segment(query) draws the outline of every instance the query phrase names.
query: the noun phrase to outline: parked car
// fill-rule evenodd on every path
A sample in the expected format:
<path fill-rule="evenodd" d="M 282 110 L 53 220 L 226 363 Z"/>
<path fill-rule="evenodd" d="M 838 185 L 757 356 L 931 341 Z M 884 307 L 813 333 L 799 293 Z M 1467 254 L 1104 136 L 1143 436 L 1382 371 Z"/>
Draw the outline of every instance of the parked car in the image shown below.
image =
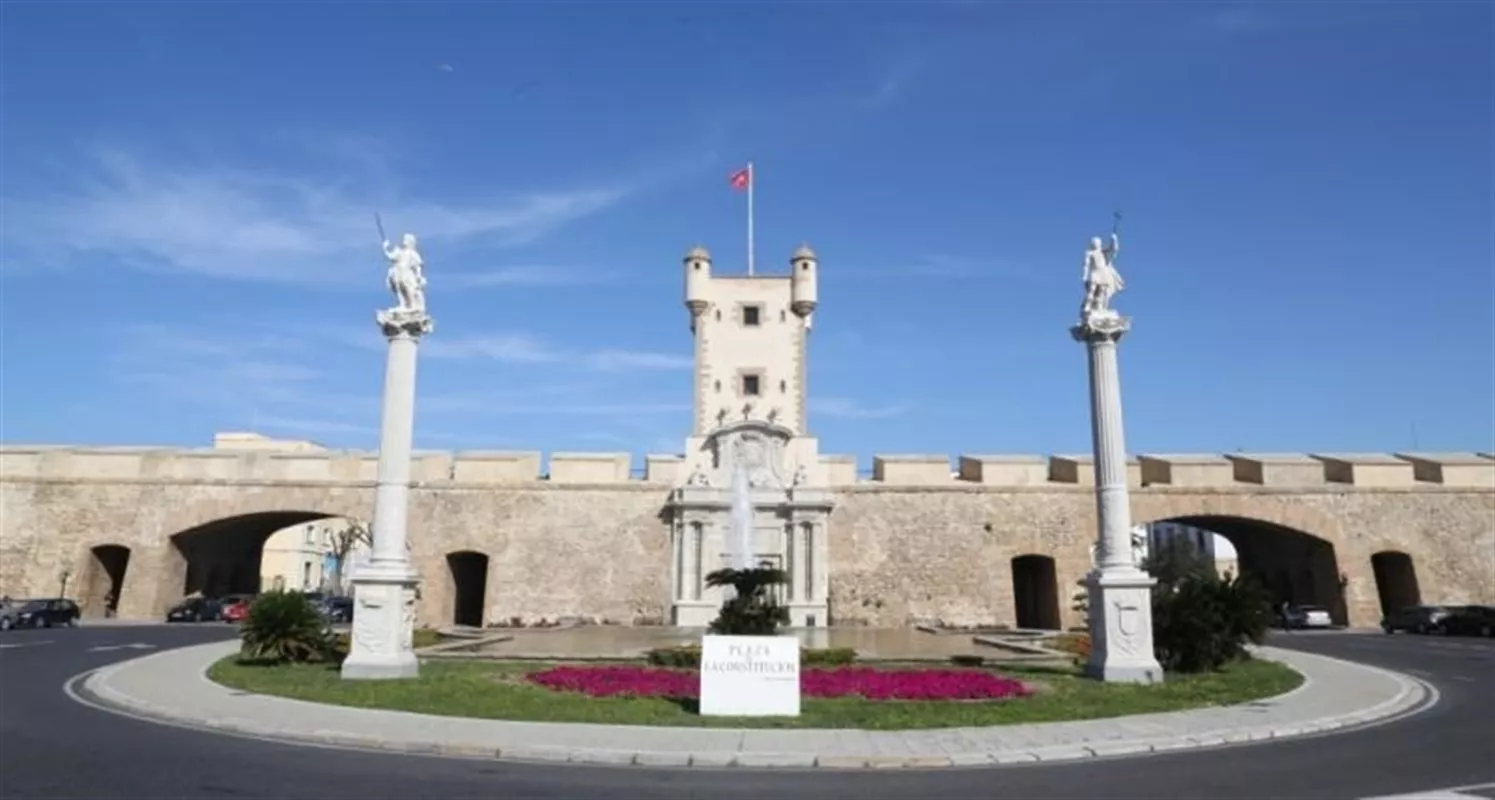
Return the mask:
<path fill-rule="evenodd" d="M 354 603 L 351 597 L 331 596 L 321 601 L 319 608 L 329 622 L 335 624 L 351 622 L 354 610 Z"/>
<path fill-rule="evenodd" d="M 17 626 L 18 617 L 21 609 L 27 601 L 15 601 L 7 597 L 8 598 L 0 599 L 0 630 L 9 630 Z"/>
<path fill-rule="evenodd" d="M 1495 606 L 1483 605 L 1449 607 L 1447 616 L 1442 619 L 1440 624 L 1443 631 L 1449 635 L 1490 637 L 1495 636 Z"/>
<path fill-rule="evenodd" d="M 1279 624 L 1286 629 L 1328 628 L 1333 626 L 1332 618 L 1327 608 L 1315 605 L 1288 605 L 1279 611 Z"/>
<path fill-rule="evenodd" d="M 22 601 L 15 613 L 14 627 L 47 628 L 59 626 L 77 627 L 82 612 L 74 601 L 64 598 L 49 598 Z"/>
<path fill-rule="evenodd" d="M 231 595 L 221 599 L 220 604 L 220 618 L 226 623 L 241 623 L 248 616 L 249 610 L 255 599 L 253 595 Z"/>
<path fill-rule="evenodd" d="M 222 619 L 222 604 L 216 599 L 198 596 L 185 599 L 169 610 L 166 617 L 166 622 L 189 622 L 216 621 Z"/>
<path fill-rule="evenodd" d="M 1381 627 L 1385 633 L 1391 634 L 1401 630 L 1420 634 L 1443 633 L 1442 623 L 1449 615 L 1448 609 L 1442 606 L 1432 605 L 1415 605 L 1402 608 L 1388 614 L 1382 619 Z"/>

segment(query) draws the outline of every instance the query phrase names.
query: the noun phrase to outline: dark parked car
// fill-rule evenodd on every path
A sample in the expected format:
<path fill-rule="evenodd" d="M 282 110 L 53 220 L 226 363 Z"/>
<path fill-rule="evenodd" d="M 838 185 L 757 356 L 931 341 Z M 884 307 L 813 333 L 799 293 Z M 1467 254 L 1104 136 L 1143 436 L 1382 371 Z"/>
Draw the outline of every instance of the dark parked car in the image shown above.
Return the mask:
<path fill-rule="evenodd" d="M 74 627 L 78 625 L 80 610 L 74 601 L 63 598 L 27 600 L 21 603 L 15 617 L 15 627 L 48 628 L 59 626 Z"/>
<path fill-rule="evenodd" d="M 319 607 L 323 615 L 332 624 L 351 622 L 353 616 L 354 606 L 353 599 L 349 597 L 333 596 L 326 598 L 319 603 Z"/>
<path fill-rule="evenodd" d="M 1407 631 L 1419 634 L 1442 633 L 1442 621 L 1448 616 L 1448 610 L 1442 606 L 1428 605 L 1413 605 L 1394 611 L 1384 617 L 1380 627 L 1388 634 L 1400 631 Z"/>
<path fill-rule="evenodd" d="M 1481 605 L 1450 607 L 1447 616 L 1442 619 L 1441 626 L 1446 634 L 1458 636 L 1473 636 L 1490 637 L 1495 636 L 1495 606 Z"/>
<path fill-rule="evenodd" d="M 1286 629 L 1329 628 L 1333 626 L 1332 616 L 1326 607 L 1314 605 L 1295 605 L 1289 604 L 1280 609 L 1277 614 L 1278 624 Z"/>
<path fill-rule="evenodd" d="M 186 622 L 217 621 L 222 618 L 222 603 L 216 599 L 200 597 L 193 597 L 184 600 L 169 610 L 166 617 L 166 622 Z"/>

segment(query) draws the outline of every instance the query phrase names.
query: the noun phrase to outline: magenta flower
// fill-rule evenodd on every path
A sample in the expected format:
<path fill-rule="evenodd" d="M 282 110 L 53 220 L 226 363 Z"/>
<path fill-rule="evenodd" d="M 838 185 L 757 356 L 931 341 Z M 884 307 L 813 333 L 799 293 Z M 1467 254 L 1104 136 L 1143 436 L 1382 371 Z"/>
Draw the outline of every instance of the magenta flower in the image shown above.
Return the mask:
<path fill-rule="evenodd" d="M 801 671 L 801 689 L 804 696 L 812 698 L 860 697 L 870 700 L 924 700 L 928 701 L 985 700 L 1028 696 L 1032 690 L 1019 681 L 982 670 L 966 669 L 882 670 L 865 667 L 841 667 L 828 669 L 807 669 Z M 552 690 L 582 693 L 594 697 L 640 697 L 693 698 L 698 695 L 699 677 L 697 672 L 653 667 L 607 665 L 603 666 L 562 666 L 530 674 L 528 680 Z"/>

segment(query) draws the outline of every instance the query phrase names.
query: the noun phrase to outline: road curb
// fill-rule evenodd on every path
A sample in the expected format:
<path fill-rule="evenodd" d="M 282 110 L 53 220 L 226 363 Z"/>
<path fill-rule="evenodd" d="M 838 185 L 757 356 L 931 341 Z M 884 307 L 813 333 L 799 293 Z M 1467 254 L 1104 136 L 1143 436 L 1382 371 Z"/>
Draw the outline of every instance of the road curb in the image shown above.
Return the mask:
<path fill-rule="evenodd" d="M 293 730 L 242 719 L 202 719 L 172 708 L 142 700 L 112 686 L 109 679 L 121 670 L 154 659 L 168 657 L 175 651 L 168 650 L 106 666 L 80 677 L 84 692 L 104 709 L 178 726 L 259 739 L 337 748 L 451 758 L 556 763 L 617 767 L 730 769 L 919 770 L 1081 762 L 1106 758 L 1139 757 L 1307 737 L 1379 724 L 1423 710 L 1437 701 L 1437 689 L 1412 677 L 1376 667 L 1314 654 L 1310 655 L 1388 677 L 1399 686 L 1395 696 L 1362 710 L 1288 724 L 1209 730 L 1188 734 L 964 753 L 891 755 L 885 754 L 732 751 L 682 752 L 535 744 L 494 748 L 458 743 L 395 741 L 345 730 Z M 1304 684 L 1272 700 L 1290 697 L 1309 689 L 1310 681 L 1306 675 Z M 199 677 L 211 683 L 205 673 L 217 657 L 205 664 Z"/>

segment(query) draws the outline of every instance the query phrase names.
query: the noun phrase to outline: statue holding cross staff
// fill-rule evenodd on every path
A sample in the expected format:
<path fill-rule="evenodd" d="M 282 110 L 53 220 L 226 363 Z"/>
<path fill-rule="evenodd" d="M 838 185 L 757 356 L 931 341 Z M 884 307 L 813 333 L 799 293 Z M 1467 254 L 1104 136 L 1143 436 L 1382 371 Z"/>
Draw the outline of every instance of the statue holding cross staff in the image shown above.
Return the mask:
<path fill-rule="evenodd" d="M 1115 260 L 1119 250 L 1119 224 L 1121 215 L 1119 211 L 1114 214 L 1114 221 L 1109 243 L 1103 244 L 1101 237 L 1093 237 L 1086 253 L 1082 275 L 1085 287 L 1085 294 L 1080 314 L 1082 321 L 1086 322 L 1101 317 L 1115 317 L 1117 312 L 1109 306 L 1114 295 L 1125 288 L 1125 283 L 1115 266 Z"/>

